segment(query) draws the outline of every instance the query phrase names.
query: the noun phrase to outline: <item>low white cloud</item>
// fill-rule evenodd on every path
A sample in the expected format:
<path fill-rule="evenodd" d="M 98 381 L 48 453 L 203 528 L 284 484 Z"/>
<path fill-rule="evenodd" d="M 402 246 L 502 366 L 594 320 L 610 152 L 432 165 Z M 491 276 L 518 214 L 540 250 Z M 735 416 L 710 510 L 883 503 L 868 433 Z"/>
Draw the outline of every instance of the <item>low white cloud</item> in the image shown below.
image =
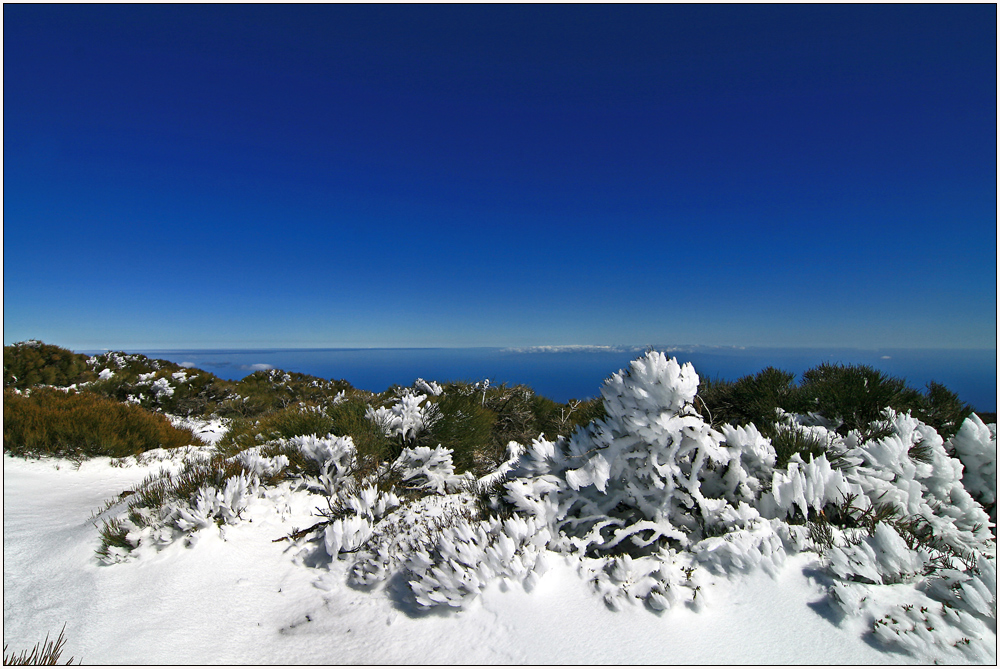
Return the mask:
<path fill-rule="evenodd" d="M 557 346 L 543 346 L 513 347 L 501 349 L 501 352 L 510 353 L 555 353 L 578 352 L 633 352 L 645 350 L 644 347 L 626 346 L 584 345 L 559 345 Z"/>
<path fill-rule="evenodd" d="M 272 365 L 264 363 L 255 363 L 257 364 L 245 365 L 241 365 L 240 368 L 245 370 L 260 371 L 265 371 L 270 370 L 275 368 Z"/>
<path fill-rule="evenodd" d="M 184 362 L 180 362 L 179 365 L 180 366 L 184 368 L 193 368 L 197 365 L 193 362 L 186 361 Z"/>

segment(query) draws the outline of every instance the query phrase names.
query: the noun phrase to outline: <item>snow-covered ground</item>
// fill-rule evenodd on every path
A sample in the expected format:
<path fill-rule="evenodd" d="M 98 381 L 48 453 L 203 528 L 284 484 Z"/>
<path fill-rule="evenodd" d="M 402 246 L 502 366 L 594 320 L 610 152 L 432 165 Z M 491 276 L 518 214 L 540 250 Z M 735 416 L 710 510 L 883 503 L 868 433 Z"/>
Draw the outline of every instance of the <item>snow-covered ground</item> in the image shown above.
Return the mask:
<path fill-rule="evenodd" d="M 107 458 L 88 459 L 79 466 L 67 460 L 28 460 L 4 456 L 4 641 L 12 650 L 30 647 L 66 623 L 66 653 L 89 663 L 254 663 L 533 663 L 694 664 L 764 663 L 851 664 L 916 662 L 917 658 L 880 649 L 851 618 L 837 624 L 838 616 L 823 602 L 823 576 L 814 570 L 815 554 L 793 555 L 774 578 L 761 571 L 713 586 L 700 613 L 682 606 L 658 615 L 639 605 L 611 612 L 571 565 L 552 553 L 551 566 L 529 594 L 519 585 L 492 584 L 467 610 L 422 612 L 410 609 L 393 596 L 393 585 L 367 591 L 346 586 L 346 562 L 312 564 L 287 543 L 271 541 L 315 522 L 306 498 L 284 495 L 292 507 L 278 511 L 273 499 L 261 499 L 247 510 L 252 522 L 201 531 L 193 548 L 178 542 L 128 563 L 105 565 L 94 556 L 99 537 L 90 515 L 108 499 L 138 483 L 158 464 L 113 468 Z"/>

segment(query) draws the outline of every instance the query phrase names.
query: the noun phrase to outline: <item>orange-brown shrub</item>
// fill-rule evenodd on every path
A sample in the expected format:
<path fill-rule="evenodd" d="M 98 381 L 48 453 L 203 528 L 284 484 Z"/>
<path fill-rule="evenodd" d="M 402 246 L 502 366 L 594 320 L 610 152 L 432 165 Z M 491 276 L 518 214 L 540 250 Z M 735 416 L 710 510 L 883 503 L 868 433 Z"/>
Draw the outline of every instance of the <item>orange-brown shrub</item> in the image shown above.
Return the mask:
<path fill-rule="evenodd" d="M 24 396 L 8 389 L 4 391 L 3 408 L 3 448 L 5 452 L 20 455 L 102 456 L 123 457 L 156 448 L 170 448 L 200 443 L 191 431 L 173 427 L 166 417 L 137 406 L 120 402 L 88 392 L 64 392 L 60 390 L 43 388 Z"/>

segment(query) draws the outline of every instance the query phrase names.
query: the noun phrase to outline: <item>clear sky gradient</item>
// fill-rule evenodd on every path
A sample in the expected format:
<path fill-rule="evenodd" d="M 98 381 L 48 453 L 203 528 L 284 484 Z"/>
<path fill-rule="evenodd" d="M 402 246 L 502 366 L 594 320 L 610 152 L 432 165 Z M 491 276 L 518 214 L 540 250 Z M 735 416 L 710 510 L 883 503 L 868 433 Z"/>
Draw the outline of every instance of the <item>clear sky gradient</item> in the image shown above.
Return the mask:
<path fill-rule="evenodd" d="M 672 6 L 387 6 L 9 5 L 3 7 L 4 129 L 4 343 L 34 338 L 72 348 L 483 346 L 676 343 L 775 346 L 995 348 L 997 306 L 996 5 Z"/>

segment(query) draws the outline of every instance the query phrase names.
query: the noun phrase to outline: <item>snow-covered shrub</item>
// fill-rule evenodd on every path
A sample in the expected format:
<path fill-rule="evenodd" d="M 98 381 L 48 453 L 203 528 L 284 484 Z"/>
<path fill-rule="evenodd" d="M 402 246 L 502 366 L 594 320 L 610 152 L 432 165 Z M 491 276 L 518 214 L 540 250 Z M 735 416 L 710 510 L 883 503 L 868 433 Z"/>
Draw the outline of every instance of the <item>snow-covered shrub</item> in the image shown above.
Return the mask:
<path fill-rule="evenodd" d="M 980 620 L 962 611 L 932 600 L 921 599 L 916 602 L 884 608 L 882 614 L 875 616 L 871 624 L 874 637 L 890 648 L 894 647 L 920 658 L 928 664 L 952 664 L 959 663 L 996 664 L 996 645 L 987 628 Z"/>
<path fill-rule="evenodd" d="M 962 465 L 959 460 L 949 457 L 940 436 L 934 429 L 908 414 L 901 414 L 888 410 L 887 421 L 893 433 L 880 439 L 859 443 L 854 433 L 847 435 L 845 464 L 841 470 L 847 480 L 858 485 L 868 506 L 890 504 L 904 516 L 921 519 L 936 539 L 960 554 L 972 554 L 982 550 L 993 538 L 989 528 L 990 518 L 962 484 Z"/>
<path fill-rule="evenodd" d="M 409 583 L 418 604 L 423 607 L 445 606 L 464 607 L 474 599 L 489 582 L 499 577 L 520 581 L 529 591 L 546 567 L 543 550 L 549 537 L 545 526 L 538 526 L 533 518 L 512 517 L 504 520 L 493 518 L 477 521 L 461 520 L 440 530 L 429 550 L 418 550 L 411 555 L 407 563 L 410 574 Z"/>
<path fill-rule="evenodd" d="M 422 446 L 414 448 L 404 448 L 393 465 L 406 486 L 421 488 L 443 494 L 448 491 L 457 491 L 466 478 L 455 476 L 451 450 L 439 446 L 433 448 Z"/>
<path fill-rule="evenodd" d="M 443 392 L 443 388 L 437 383 L 432 381 L 428 382 L 421 378 L 419 378 L 414 382 L 414 386 L 418 391 L 430 396 L 440 396 Z"/>
<path fill-rule="evenodd" d="M 699 608 L 706 600 L 702 590 L 705 582 L 699 569 L 688 552 L 679 553 L 673 549 L 660 549 L 655 555 L 636 558 L 622 555 L 596 560 L 583 569 L 585 576 L 610 609 L 617 611 L 627 604 L 642 602 L 655 611 L 664 611 L 681 604 L 692 604 Z"/>
<path fill-rule="evenodd" d="M 997 454 L 997 445 L 996 424 L 986 425 L 977 415 L 973 414 L 963 422 L 957 433 L 949 441 L 946 445 L 962 463 L 964 468 L 962 482 L 967 491 L 989 512 L 991 520 L 995 525 L 997 521 L 996 504 L 997 481 L 996 476 Z"/>
<path fill-rule="evenodd" d="M 420 405 L 428 398 L 425 394 L 415 395 L 407 392 L 391 407 L 369 408 L 366 418 L 383 427 L 387 436 L 396 436 L 401 438 L 405 441 L 411 441 L 419 434 L 431 426 L 439 416 L 435 406 L 430 404 Z"/>
<path fill-rule="evenodd" d="M 255 476 L 242 473 L 226 479 L 224 486 L 220 489 L 210 485 L 199 488 L 191 505 L 178 504 L 175 508 L 176 517 L 174 521 L 181 530 L 190 531 L 207 527 L 219 520 L 224 523 L 232 523 L 240 517 L 248 502 L 248 498 L 256 489 L 258 480 Z"/>
<path fill-rule="evenodd" d="M 997 578 L 996 557 L 981 556 L 975 566 L 965 570 L 948 569 L 939 571 L 921 584 L 921 588 L 931 596 L 938 600 L 946 603 L 953 608 L 960 608 L 992 624 L 995 629 L 997 614 Z"/>
<path fill-rule="evenodd" d="M 353 440 L 350 436 L 339 437 L 331 435 L 320 437 L 313 435 L 299 435 L 286 440 L 280 440 L 276 443 L 291 445 L 299 449 L 304 456 L 314 461 L 322 467 L 332 469 L 341 478 L 347 475 L 353 464 L 356 451 Z"/>
<path fill-rule="evenodd" d="M 776 461 L 776 454 L 769 440 L 762 435 L 755 425 L 751 424 L 744 427 L 737 427 L 727 424 L 722 426 L 722 431 L 725 437 L 726 443 L 729 447 L 738 450 L 741 454 L 741 460 L 748 475 L 760 480 L 765 480 L 772 470 Z"/>
<path fill-rule="evenodd" d="M 815 513 L 822 510 L 829 504 L 839 504 L 851 495 L 857 496 L 862 492 L 861 487 L 851 482 L 838 470 L 832 468 L 825 455 L 810 459 L 808 463 L 803 462 L 799 455 L 794 454 L 785 469 L 774 470 L 769 491 L 762 495 L 759 505 L 761 513 L 767 518 L 783 518 L 799 510 L 803 519 L 808 518 L 811 510 Z"/>
<path fill-rule="evenodd" d="M 207 461 L 200 457 L 185 462 L 178 472 L 169 467 L 151 475 L 133 490 L 127 491 L 108 504 L 105 511 L 124 503 L 124 511 L 104 521 L 101 547 L 97 552 L 99 557 L 110 562 L 122 561 L 132 551 L 141 546 L 157 547 L 186 536 L 189 543 L 193 541 L 192 533 L 216 525 L 234 524 L 239 521 L 250 500 L 258 494 L 262 477 L 271 479 L 279 474 L 287 464 L 287 456 L 264 457 L 259 451 L 228 458 L 217 454 Z"/>
<path fill-rule="evenodd" d="M 762 565 L 770 569 L 784 561 L 784 543 L 774 524 L 761 516 L 755 507 L 772 471 L 775 451 L 755 427 L 724 427 L 725 435 L 711 428 L 692 407 L 698 377 L 689 364 L 683 366 L 655 351 L 632 362 L 630 369 L 612 376 L 602 387 L 606 416 L 566 439 L 535 438 L 508 473 L 502 497 L 518 513 L 549 529 L 549 549 L 588 558 L 599 557 L 590 579 L 612 607 L 620 597 L 644 599 L 651 607 L 661 609 L 682 598 L 677 593 L 674 567 L 657 565 L 671 555 L 670 564 L 677 563 L 676 550 L 682 550 L 688 565 L 700 565 L 719 572 L 746 570 Z"/>
<path fill-rule="evenodd" d="M 282 454 L 272 457 L 267 457 L 262 454 L 259 448 L 248 449 L 238 454 L 236 458 L 243 466 L 246 470 L 256 476 L 263 478 L 268 478 L 276 476 L 289 465 L 289 460 L 287 456 Z"/>
<path fill-rule="evenodd" d="M 295 436 L 287 441 L 277 441 L 278 444 L 297 447 L 303 455 L 319 465 L 318 479 L 328 496 L 333 496 L 342 489 L 357 467 L 356 448 L 351 437 L 335 437 L 331 435 L 322 438 L 314 435 Z"/>
<path fill-rule="evenodd" d="M 839 532 L 837 542 L 823 553 L 830 572 L 838 579 L 831 589 L 831 600 L 847 614 L 869 618 L 876 638 L 906 651 L 941 661 L 996 661 L 995 645 L 988 644 L 988 627 L 995 633 L 996 613 L 995 541 L 989 530 L 989 517 L 962 484 L 962 463 L 948 456 L 938 432 L 910 415 L 889 411 L 885 415 L 892 434 L 862 442 L 857 432 L 848 433 L 837 448 L 843 450 L 841 474 L 862 492 L 851 498 L 846 515 L 859 521 L 863 529 Z M 911 584 L 923 599 L 904 606 L 884 607 L 877 588 L 896 583 Z"/>
<path fill-rule="evenodd" d="M 886 646 L 911 654 L 926 663 L 947 664 L 975 662 L 973 663 L 996 664 L 995 559 L 983 559 L 979 568 L 962 571 L 944 571 L 920 582 L 915 589 L 906 585 L 876 585 L 853 581 L 838 581 L 830 588 L 830 602 L 844 614 L 859 618 L 870 627 L 875 638 Z"/>
<path fill-rule="evenodd" d="M 830 570 L 839 577 L 845 580 L 877 584 L 903 582 L 921 574 L 930 557 L 926 551 L 912 550 L 890 523 L 878 522 L 871 536 L 865 537 L 856 543 L 851 543 L 844 546 L 834 546 L 825 553 L 830 562 Z"/>
<path fill-rule="evenodd" d="M 157 399 L 164 397 L 171 397 L 174 393 L 174 389 L 165 378 L 159 378 L 152 382 L 151 389 Z"/>
<path fill-rule="evenodd" d="M 355 515 L 333 520 L 324 530 L 324 540 L 327 553 L 332 557 L 337 557 L 341 551 L 348 552 L 353 552 L 359 549 L 371 535 L 373 529 L 369 520 L 361 516 Z"/>
<path fill-rule="evenodd" d="M 760 517 L 756 509 L 741 501 L 738 508 L 727 507 L 723 513 L 727 527 L 732 528 L 723 535 L 705 538 L 692 546 L 691 550 L 698 561 L 716 573 L 726 574 L 738 572 L 748 572 L 760 566 L 773 575 L 785 560 L 785 545 L 781 535 L 771 521 Z"/>
<path fill-rule="evenodd" d="M 522 387 L 448 384 L 447 389 L 419 380 L 388 408 L 373 408 L 360 396 L 295 412 L 330 418 L 331 431 L 262 439 L 225 461 L 227 470 L 206 478 L 173 479 L 140 487 L 127 515 L 108 523 L 108 553 L 171 541 L 201 528 L 237 522 L 250 499 L 290 467 L 297 491 L 327 497 L 320 521 L 285 538 L 310 540 L 347 570 L 351 584 L 370 587 L 390 579 L 408 583 L 417 606 L 465 607 L 492 581 L 509 578 L 531 589 L 554 551 L 577 563 L 580 573 L 612 609 L 639 602 L 655 610 L 706 604 L 715 576 L 762 569 L 774 574 L 788 551 L 816 550 L 832 580 L 831 599 L 846 613 L 866 618 L 877 638 L 944 659 L 979 657 L 996 618 L 995 549 L 986 515 L 966 489 L 985 500 L 991 480 L 995 499 L 995 434 L 971 421 L 947 444 L 959 458 L 977 462 L 975 474 L 949 455 L 938 432 L 911 414 L 892 410 L 861 414 L 786 413 L 769 398 L 751 411 L 774 413 L 766 425 L 712 425 L 696 409 L 699 380 L 691 366 L 651 351 L 604 383 L 600 417 L 567 438 L 538 435 L 497 449 L 499 435 L 529 433 L 554 409 Z M 901 591 L 924 608 L 895 610 Z M 261 426 L 290 407 L 254 418 Z M 276 383 L 289 383 L 284 374 L 262 372 Z M 775 387 L 790 383 L 778 374 Z"/>
<path fill-rule="evenodd" d="M 753 501 L 758 480 L 743 467 L 743 448 L 758 473 L 770 455 L 753 434 L 732 432 L 732 447 L 694 411 L 692 401 L 699 382 L 693 367 L 654 351 L 632 362 L 630 369 L 611 376 L 601 390 L 608 416 L 575 433 L 570 440 L 536 439 L 526 451 L 507 486 L 507 497 L 521 512 L 550 522 L 558 548 L 586 554 L 642 550 L 668 540 L 685 549 L 709 535 L 718 535 L 744 526 L 730 502 Z"/>
<path fill-rule="evenodd" d="M 503 462 L 493 471 L 470 483 L 468 487 L 469 491 L 475 498 L 476 509 L 480 517 L 488 517 L 493 515 L 503 518 L 509 517 L 513 512 L 513 507 L 508 500 L 503 498 L 504 485 L 510 473 L 517 465 L 524 448 L 520 443 L 511 440 L 507 447 L 507 459 Z"/>
<path fill-rule="evenodd" d="M 444 528 L 460 520 L 469 518 L 467 500 L 458 495 L 438 496 L 434 495 L 416 499 L 387 511 L 386 515 L 374 524 L 371 536 L 365 544 L 357 553 L 357 558 L 349 574 L 349 581 L 355 584 L 369 586 L 384 581 L 392 574 L 405 569 L 405 564 L 409 557 L 419 551 L 429 551 L 433 538 Z"/>
<path fill-rule="evenodd" d="M 369 485 L 359 490 L 350 485 L 346 485 L 331 495 L 328 501 L 329 510 L 322 513 L 330 520 L 325 524 L 324 539 L 327 552 L 333 559 L 338 557 L 339 552 L 354 552 L 363 546 L 372 534 L 377 523 L 393 509 L 399 506 L 401 500 L 391 491 L 387 492 L 378 490 L 375 486 Z"/>

